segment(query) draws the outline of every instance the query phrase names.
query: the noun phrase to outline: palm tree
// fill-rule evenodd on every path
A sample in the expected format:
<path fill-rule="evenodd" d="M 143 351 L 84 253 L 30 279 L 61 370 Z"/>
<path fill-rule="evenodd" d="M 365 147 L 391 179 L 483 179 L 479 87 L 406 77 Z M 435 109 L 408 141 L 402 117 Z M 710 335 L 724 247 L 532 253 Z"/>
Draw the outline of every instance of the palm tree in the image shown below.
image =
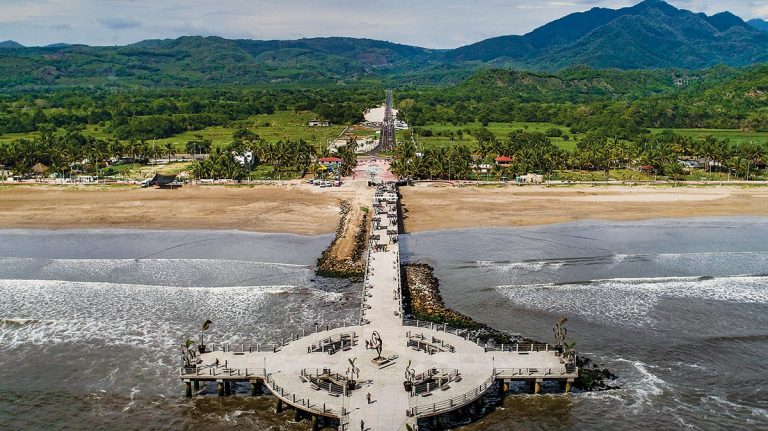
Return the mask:
<path fill-rule="evenodd" d="M 166 142 L 164 146 L 168 156 L 168 163 L 172 162 L 171 161 L 171 157 L 173 152 L 175 152 L 175 146 L 173 143 L 167 142 Z"/>

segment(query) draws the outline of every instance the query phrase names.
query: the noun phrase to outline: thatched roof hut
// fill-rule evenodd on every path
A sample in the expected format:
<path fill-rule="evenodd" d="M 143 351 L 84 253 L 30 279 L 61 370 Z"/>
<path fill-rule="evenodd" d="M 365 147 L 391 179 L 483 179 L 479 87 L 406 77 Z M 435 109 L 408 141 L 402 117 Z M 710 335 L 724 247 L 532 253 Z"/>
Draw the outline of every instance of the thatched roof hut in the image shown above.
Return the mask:
<path fill-rule="evenodd" d="M 44 173 L 48 172 L 49 168 L 49 167 L 41 163 L 38 163 L 33 166 L 32 167 L 31 169 L 35 174 L 40 175 L 44 174 Z"/>

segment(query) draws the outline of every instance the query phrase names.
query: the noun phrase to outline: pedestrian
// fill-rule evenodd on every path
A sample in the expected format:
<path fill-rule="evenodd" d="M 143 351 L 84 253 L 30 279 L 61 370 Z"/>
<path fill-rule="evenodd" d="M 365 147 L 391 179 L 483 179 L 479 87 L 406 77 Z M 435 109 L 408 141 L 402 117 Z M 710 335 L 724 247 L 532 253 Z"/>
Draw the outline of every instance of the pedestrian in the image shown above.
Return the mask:
<path fill-rule="evenodd" d="M 360 421 L 361 431 L 365 431 L 365 427 L 364 420 L 362 420 Z"/>
<path fill-rule="evenodd" d="M 215 363 L 215 367 L 218 368 L 219 366 L 219 362 L 218 358 L 216 358 Z"/>
<path fill-rule="evenodd" d="M 366 396 L 367 402 L 367 404 L 371 404 L 371 394 L 369 393 L 368 392 Z"/>

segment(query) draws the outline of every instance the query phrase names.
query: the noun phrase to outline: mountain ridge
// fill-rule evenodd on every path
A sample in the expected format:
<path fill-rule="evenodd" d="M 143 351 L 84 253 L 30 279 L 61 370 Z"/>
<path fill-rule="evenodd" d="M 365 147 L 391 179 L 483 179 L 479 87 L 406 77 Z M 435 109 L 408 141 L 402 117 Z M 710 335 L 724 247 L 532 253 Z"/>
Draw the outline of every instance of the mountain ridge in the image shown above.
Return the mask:
<path fill-rule="evenodd" d="M 26 47 L 11 41 L 3 42 L 8 49 L 0 49 L 0 87 L 67 85 L 121 85 L 188 86 L 217 84 L 240 85 L 284 83 L 354 83 L 372 79 L 398 83 L 455 83 L 479 69 L 497 67 L 546 72 L 552 72 L 579 65 L 602 69 L 704 69 L 718 65 L 741 66 L 768 61 L 768 34 L 728 11 L 710 16 L 677 8 L 661 0 L 647 0 L 632 6 L 618 9 L 596 8 L 562 17 L 523 35 L 499 36 L 450 50 L 431 49 L 365 38 L 333 37 L 280 40 L 227 39 L 216 36 L 184 36 L 174 39 L 150 39 L 123 46 L 95 47 L 84 45 L 55 44 L 44 47 Z"/>

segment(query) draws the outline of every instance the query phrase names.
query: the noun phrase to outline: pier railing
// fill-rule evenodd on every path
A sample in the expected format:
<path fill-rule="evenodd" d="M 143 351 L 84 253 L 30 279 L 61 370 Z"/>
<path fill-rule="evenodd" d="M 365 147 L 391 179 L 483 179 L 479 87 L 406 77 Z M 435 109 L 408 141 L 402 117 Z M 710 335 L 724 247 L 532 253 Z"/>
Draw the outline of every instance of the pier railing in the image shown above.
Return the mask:
<path fill-rule="evenodd" d="M 493 385 L 496 378 L 494 373 L 478 386 L 467 392 L 454 398 L 434 403 L 414 406 L 409 408 L 406 413 L 408 417 L 419 417 L 432 416 L 457 409 L 469 404 L 483 396 Z"/>
<path fill-rule="evenodd" d="M 443 322 L 442 324 L 431 322 L 412 319 L 404 319 L 403 325 L 443 332 L 459 336 L 484 348 L 486 352 L 496 351 L 507 352 L 528 352 L 557 351 L 554 347 L 546 343 L 541 343 L 519 342 L 507 344 L 498 344 L 490 343 L 481 339 L 479 335 L 472 330 L 468 329 L 460 329 L 449 326 Z"/>
<path fill-rule="evenodd" d="M 524 379 L 527 378 L 552 378 L 575 375 L 578 375 L 578 368 L 566 366 L 559 368 L 509 368 L 495 369 L 495 373 L 498 378 Z"/>
<path fill-rule="evenodd" d="M 311 397 L 304 398 L 294 393 L 291 393 L 276 383 L 270 374 L 266 376 L 265 384 L 272 394 L 279 398 L 284 402 L 296 408 L 318 414 L 324 416 L 328 416 L 340 418 L 346 414 L 345 408 L 339 406 L 329 405 L 326 403 L 318 404 L 312 402 Z"/>
<path fill-rule="evenodd" d="M 180 367 L 180 376 L 184 378 L 205 377 L 241 378 L 245 379 L 254 378 L 262 378 L 266 377 L 266 370 L 263 368 L 228 368 L 221 366 L 217 367 L 213 366 L 204 366 L 200 367 Z"/>
<path fill-rule="evenodd" d="M 349 323 L 343 322 L 337 322 L 337 323 L 321 325 L 317 324 L 309 328 L 302 328 L 301 333 L 291 333 L 289 338 L 281 338 L 279 342 L 265 343 L 253 343 L 249 344 L 241 343 L 235 343 L 209 344 L 206 353 L 217 352 L 217 351 L 238 353 L 270 352 L 274 353 L 278 351 L 283 347 L 305 336 L 321 332 L 325 332 L 349 327 Z"/>

